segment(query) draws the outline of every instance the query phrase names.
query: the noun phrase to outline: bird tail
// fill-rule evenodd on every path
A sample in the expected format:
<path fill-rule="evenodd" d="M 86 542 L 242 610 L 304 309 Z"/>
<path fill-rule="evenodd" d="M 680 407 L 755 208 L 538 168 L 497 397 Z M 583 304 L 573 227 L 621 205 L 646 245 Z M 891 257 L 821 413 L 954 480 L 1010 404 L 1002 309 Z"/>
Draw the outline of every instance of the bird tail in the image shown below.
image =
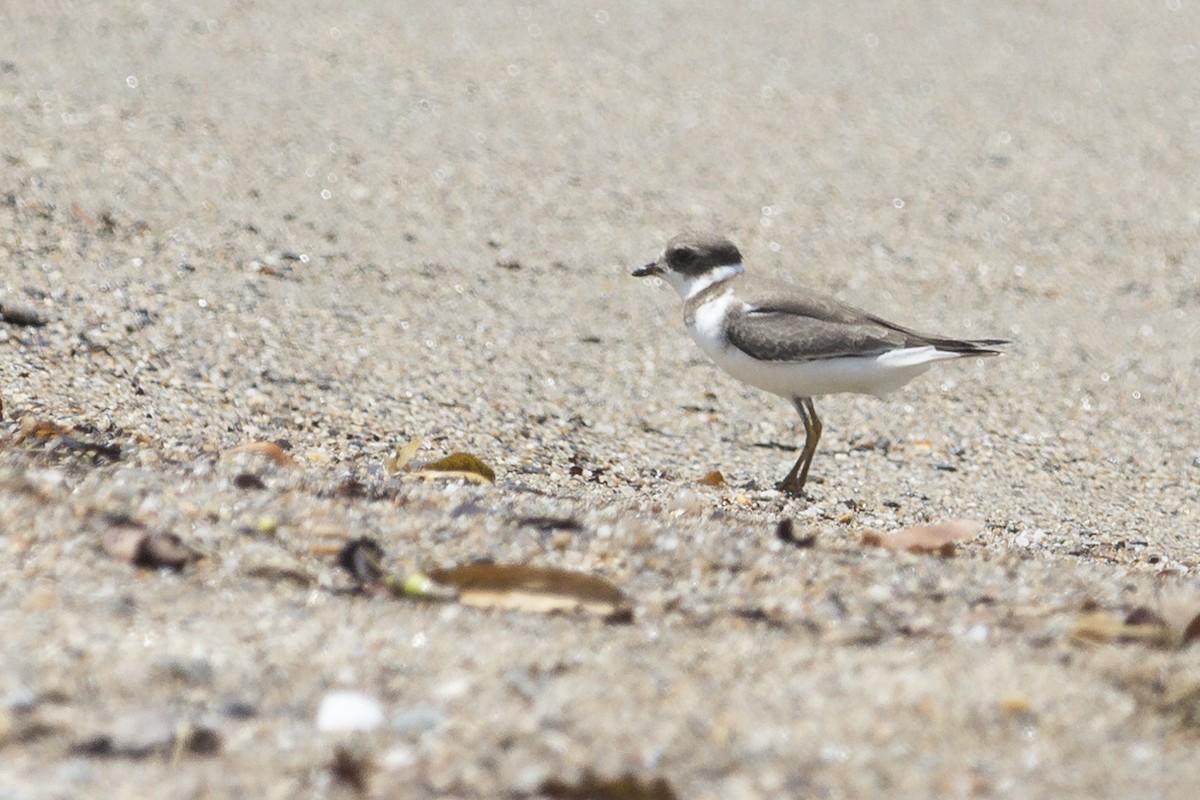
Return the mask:
<path fill-rule="evenodd" d="M 1001 355 L 1002 351 L 994 348 L 1010 344 L 1010 340 L 996 339 L 962 340 L 934 337 L 922 337 L 924 341 L 943 352 L 954 353 L 961 356 L 990 356 Z"/>
<path fill-rule="evenodd" d="M 901 334 L 909 340 L 905 343 L 909 347 L 931 346 L 940 352 L 954 354 L 960 356 L 986 356 L 1001 355 L 1002 351 L 993 348 L 1010 344 L 1010 340 L 994 339 L 962 340 L 930 335 L 898 325 L 873 315 L 868 315 L 872 321 Z"/>

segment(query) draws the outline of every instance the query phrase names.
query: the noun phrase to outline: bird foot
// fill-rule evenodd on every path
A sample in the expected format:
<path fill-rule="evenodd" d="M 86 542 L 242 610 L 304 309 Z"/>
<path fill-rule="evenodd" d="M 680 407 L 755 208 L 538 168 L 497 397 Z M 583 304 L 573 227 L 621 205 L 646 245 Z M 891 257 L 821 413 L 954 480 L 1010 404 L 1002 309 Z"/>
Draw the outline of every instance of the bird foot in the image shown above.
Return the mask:
<path fill-rule="evenodd" d="M 782 493 L 793 495 L 799 497 L 807 497 L 803 490 L 803 485 L 796 481 L 780 481 L 775 488 Z"/>

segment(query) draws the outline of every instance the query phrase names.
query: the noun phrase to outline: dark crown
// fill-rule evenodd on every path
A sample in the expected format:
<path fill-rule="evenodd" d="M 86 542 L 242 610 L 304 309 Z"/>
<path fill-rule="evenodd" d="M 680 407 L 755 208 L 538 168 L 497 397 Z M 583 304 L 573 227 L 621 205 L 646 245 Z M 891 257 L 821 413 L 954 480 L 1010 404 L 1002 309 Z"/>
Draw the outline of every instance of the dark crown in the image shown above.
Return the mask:
<path fill-rule="evenodd" d="M 728 239 L 712 234 L 685 232 L 669 240 L 663 255 L 663 260 L 668 268 L 676 272 L 687 275 L 698 275 L 717 267 L 741 263 L 742 257 L 737 247 Z"/>

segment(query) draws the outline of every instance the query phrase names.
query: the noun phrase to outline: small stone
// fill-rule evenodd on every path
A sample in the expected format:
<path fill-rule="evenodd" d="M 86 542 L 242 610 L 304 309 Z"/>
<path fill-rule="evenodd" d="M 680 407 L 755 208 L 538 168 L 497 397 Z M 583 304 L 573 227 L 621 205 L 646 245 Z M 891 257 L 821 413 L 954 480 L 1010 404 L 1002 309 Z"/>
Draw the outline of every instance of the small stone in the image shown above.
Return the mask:
<path fill-rule="evenodd" d="M 0 320 L 6 323 L 19 326 L 34 327 L 40 327 L 46 325 L 46 320 L 34 309 L 28 306 L 4 302 L 0 307 Z"/>
<path fill-rule="evenodd" d="M 977 623 L 965 631 L 962 638 L 967 642 L 974 644 L 983 644 L 988 640 L 990 632 L 988 625 L 981 623 Z"/>
<path fill-rule="evenodd" d="M 374 698 L 355 690 L 336 690 L 328 693 L 322 698 L 316 721 L 317 729 L 323 732 L 369 731 L 379 727 L 384 721 L 384 713 L 382 705 Z"/>
<path fill-rule="evenodd" d="M 392 727 L 396 732 L 406 734 L 420 734 L 440 729 L 444 725 L 445 714 L 440 708 L 430 705 L 418 705 L 411 708 L 403 710 L 396 714 L 392 721 Z"/>
<path fill-rule="evenodd" d="M 35 691 L 27 687 L 17 687 L 7 692 L 0 700 L 0 710 L 18 713 L 28 713 L 34 710 L 40 702 L 40 697 Z"/>
<path fill-rule="evenodd" d="M 215 679 L 215 671 L 211 663 L 206 657 L 200 656 L 193 657 L 179 657 L 166 660 L 162 665 L 163 671 L 170 677 L 186 685 L 203 687 L 212 686 Z"/>
<path fill-rule="evenodd" d="M 258 709 L 253 703 L 247 700 L 239 698 L 231 698 L 226 700 L 218 707 L 218 711 L 221 715 L 235 719 L 250 719 L 258 716 Z"/>

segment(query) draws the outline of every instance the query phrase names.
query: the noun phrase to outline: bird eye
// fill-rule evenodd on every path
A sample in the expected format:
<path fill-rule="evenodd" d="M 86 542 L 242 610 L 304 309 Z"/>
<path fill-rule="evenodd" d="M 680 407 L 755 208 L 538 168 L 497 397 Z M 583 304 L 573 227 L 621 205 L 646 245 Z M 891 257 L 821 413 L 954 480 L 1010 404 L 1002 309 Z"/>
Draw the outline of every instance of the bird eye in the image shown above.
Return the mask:
<path fill-rule="evenodd" d="M 692 263 L 697 257 L 697 253 L 692 249 L 680 247 L 671 250 L 668 256 L 668 261 L 674 265 L 686 265 Z"/>

